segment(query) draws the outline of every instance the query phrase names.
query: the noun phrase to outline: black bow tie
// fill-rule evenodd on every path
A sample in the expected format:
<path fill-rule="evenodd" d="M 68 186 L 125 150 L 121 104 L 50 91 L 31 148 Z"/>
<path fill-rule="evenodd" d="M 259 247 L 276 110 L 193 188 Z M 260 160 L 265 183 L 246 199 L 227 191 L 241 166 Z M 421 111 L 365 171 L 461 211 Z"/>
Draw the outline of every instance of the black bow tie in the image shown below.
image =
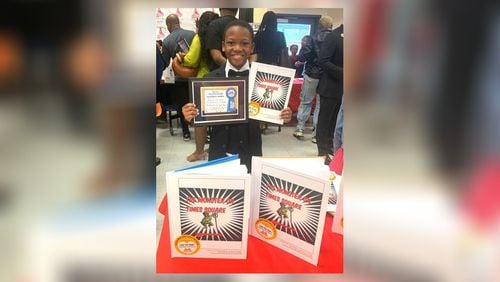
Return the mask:
<path fill-rule="evenodd" d="M 247 76 L 249 75 L 249 70 L 241 71 L 242 72 L 235 71 L 231 69 L 230 69 L 228 73 L 228 77 L 232 77 Z"/>

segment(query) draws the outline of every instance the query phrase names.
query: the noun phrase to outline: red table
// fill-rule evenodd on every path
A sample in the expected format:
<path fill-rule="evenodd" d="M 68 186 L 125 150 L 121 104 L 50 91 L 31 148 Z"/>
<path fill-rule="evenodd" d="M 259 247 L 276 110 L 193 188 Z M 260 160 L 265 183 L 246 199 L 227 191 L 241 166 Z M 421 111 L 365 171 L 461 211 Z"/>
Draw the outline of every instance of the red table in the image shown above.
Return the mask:
<path fill-rule="evenodd" d="M 156 269 L 157 273 L 343 273 L 343 236 L 335 233 L 331 232 L 333 217 L 327 213 L 323 234 L 318 266 L 315 266 L 304 261 L 261 240 L 249 235 L 248 240 L 248 252 L 247 259 L 243 260 L 215 259 L 207 259 L 171 258 L 167 201 L 165 197 L 160 205 L 159 210 L 165 216 L 157 250 L 157 260 Z"/>
<path fill-rule="evenodd" d="M 296 113 L 300 104 L 300 95 L 303 82 L 303 78 L 295 78 L 293 82 L 292 88 L 288 105 L 291 109 L 293 113 Z M 316 101 L 316 97 L 315 97 L 312 102 L 313 106 L 311 111 L 314 111 L 315 101 Z"/>

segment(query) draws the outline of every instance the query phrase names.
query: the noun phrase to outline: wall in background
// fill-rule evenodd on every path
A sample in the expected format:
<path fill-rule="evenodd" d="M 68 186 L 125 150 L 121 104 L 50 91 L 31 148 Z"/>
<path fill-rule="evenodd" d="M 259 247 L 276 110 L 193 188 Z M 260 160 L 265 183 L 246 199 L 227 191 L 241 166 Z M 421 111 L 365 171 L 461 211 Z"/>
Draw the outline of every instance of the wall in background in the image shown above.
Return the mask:
<path fill-rule="evenodd" d="M 298 9 L 282 8 L 254 8 L 254 23 L 260 23 L 265 12 L 269 10 L 279 14 L 297 14 L 320 15 L 327 15 L 333 18 L 334 23 L 333 28 L 340 26 L 343 22 L 343 8 L 325 8 L 327 9 L 312 8 L 306 9 L 302 8 Z"/>

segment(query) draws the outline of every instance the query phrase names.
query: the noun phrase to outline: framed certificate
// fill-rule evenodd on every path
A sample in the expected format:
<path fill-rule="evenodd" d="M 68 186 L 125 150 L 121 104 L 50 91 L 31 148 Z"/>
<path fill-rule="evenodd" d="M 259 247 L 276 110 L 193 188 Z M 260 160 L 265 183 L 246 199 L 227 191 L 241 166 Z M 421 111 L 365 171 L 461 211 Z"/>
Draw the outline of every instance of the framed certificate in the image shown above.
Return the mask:
<path fill-rule="evenodd" d="M 247 82 L 246 78 L 189 78 L 189 84 L 190 98 L 191 102 L 195 104 L 199 113 L 193 120 L 194 125 L 209 125 L 220 124 L 243 123 L 248 121 L 247 94 Z"/>

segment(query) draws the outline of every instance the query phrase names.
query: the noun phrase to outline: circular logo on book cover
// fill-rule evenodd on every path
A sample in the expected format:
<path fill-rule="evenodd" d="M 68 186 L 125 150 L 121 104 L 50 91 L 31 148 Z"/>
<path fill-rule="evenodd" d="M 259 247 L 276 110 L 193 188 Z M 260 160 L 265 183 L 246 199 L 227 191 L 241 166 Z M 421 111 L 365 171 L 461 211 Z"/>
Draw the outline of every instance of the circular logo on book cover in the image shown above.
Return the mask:
<path fill-rule="evenodd" d="M 196 253 L 200 248 L 200 243 L 198 239 L 193 236 L 187 235 L 182 235 L 178 237 L 177 237 L 175 241 L 175 247 L 178 252 L 185 255 L 191 255 Z"/>
<path fill-rule="evenodd" d="M 255 116 L 259 114 L 260 110 L 260 104 L 256 102 L 250 102 L 249 105 L 249 109 L 248 109 L 250 117 L 251 116 Z"/>
<path fill-rule="evenodd" d="M 277 234 L 277 230 L 273 223 L 266 219 L 262 219 L 262 218 L 257 220 L 255 224 L 255 228 L 258 234 L 262 237 L 268 240 L 271 240 L 276 238 Z"/>

